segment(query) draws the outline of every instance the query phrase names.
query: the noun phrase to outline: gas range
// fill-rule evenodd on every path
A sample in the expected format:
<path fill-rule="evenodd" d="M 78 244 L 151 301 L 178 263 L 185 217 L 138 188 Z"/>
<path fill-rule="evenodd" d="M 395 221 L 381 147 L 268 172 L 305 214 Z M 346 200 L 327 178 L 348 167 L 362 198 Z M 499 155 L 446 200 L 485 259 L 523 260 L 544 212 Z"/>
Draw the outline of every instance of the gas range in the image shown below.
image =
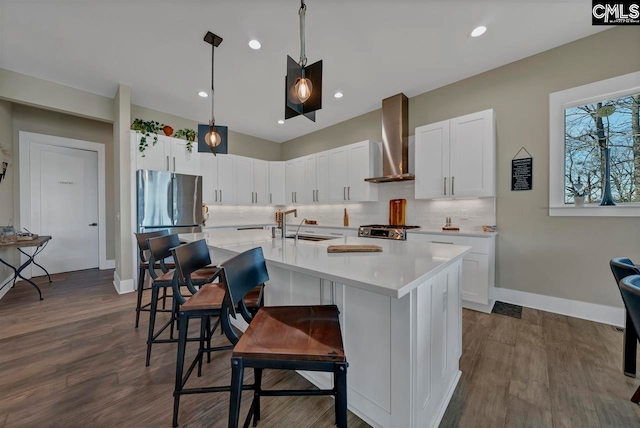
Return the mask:
<path fill-rule="evenodd" d="M 358 236 L 363 237 L 383 239 L 407 240 L 406 231 L 412 229 L 419 229 L 419 226 L 391 225 L 365 225 L 359 227 Z"/>

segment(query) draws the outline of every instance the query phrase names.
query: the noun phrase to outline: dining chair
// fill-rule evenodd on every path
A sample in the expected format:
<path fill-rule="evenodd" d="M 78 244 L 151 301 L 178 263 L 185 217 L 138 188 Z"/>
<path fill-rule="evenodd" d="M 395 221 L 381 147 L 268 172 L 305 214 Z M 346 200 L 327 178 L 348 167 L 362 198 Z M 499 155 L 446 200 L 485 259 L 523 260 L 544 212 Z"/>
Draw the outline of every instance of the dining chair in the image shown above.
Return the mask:
<path fill-rule="evenodd" d="M 636 332 L 640 330 L 640 275 L 636 274 L 622 278 L 618 285 L 624 302 L 627 313 L 631 320 Z M 636 404 L 640 403 L 640 386 L 632 396 L 631 401 Z"/>

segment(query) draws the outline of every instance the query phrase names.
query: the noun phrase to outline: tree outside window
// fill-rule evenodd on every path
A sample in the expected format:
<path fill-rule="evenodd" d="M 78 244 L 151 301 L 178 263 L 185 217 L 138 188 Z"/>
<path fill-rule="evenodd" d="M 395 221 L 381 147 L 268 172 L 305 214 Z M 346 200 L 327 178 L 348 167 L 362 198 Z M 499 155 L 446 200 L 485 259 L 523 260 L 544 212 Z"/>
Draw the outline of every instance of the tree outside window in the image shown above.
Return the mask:
<path fill-rule="evenodd" d="M 583 189 L 585 203 L 599 203 L 602 198 L 602 194 L 606 179 L 605 170 L 605 150 L 610 147 L 610 176 L 613 199 L 617 203 L 627 203 L 640 202 L 640 93 L 615 99 L 565 109 L 565 182 L 564 203 L 569 204 L 574 203 L 574 197 Z"/>

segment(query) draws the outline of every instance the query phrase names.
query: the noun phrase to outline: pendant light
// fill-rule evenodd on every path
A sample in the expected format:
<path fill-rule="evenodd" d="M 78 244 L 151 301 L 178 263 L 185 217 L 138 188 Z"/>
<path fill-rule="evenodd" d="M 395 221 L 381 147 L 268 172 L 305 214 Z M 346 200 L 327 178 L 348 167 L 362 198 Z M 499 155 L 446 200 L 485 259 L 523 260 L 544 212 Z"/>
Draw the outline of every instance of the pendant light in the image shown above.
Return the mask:
<path fill-rule="evenodd" d="M 285 120 L 302 114 L 311 120 L 315 122 L 315 111 L 322 107 L 322 60 L 307 67 L 305 23 L 307 7 L 303 0 L 301 0 L 301 5 L 299 9 L 300 35 L 300 59 L 296 63 L 289 55 L 287 58 L 287 70 L 285 96 Z"/>
<path fill-rule="evenodd" d="M 211 119 L 209 123 L 209 129 L 204 138 L 206 144 L 212 153 L 216 156 L 216 149 L 222 142 L 222 136 L 217 130 L 215 125 L 214 102 L 215 97 L 214 80 L 214 58 L 215 48 L 219 46 L 224 39 L 208 31 L 204 38 L 204 41 L 212 45 L 211 56 Z"/>

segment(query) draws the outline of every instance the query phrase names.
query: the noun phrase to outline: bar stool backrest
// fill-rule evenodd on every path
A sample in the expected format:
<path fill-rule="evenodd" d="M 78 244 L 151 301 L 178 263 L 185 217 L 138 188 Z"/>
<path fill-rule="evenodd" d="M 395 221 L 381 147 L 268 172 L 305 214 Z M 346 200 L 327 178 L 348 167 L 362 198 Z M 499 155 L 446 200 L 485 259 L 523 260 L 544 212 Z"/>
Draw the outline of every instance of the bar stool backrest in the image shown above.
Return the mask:
<path fill-rule="evenodd" d="M 153 267 L 157 261 L 163 273 L 167 273 L 169 270 L 164 263 L 165 259 L 172 256 L 171 249 L 180 246 L 180 242 L 178 237 L 175 233 L 170 235 L 162 236 L 149 239 L 147 241 L 150 253 L 149 262 L 149 272 L 152 278 L 156 279 L 158 275 Z"/>
<path fill-rule="evenodd" d="M 258 247 L 253 249 L 246 251 L 227 260 L 220 264 L 220 267 L 223 271 L 223 277 L 226 290 L 225 299 L 231 315 L 236 316 L 236 307 L 238 304 L 243 312 L 243 316 L 246 320 L 246 306 L 244 306 L 244 298 L 247 293 L 254 288 L 267 282 L 269 277 L 263 253 L 262 248 Z"/>
<path fill-rule="evenodd" d="M 621 257 L 611 259 L 610 264 L 611 269 L 617 284 L 624 278 L 630 275 L 640 275 L 640 269 L 634 265 L 634 264 L 630 259 Z"/>
<path fill-rule="evenodd" d="M 636 330 L 636 332 L 640 332 L 640 275 L 632 275 L 624 278 L 620 281 L 618 285 L 628 314 L 631 319 Z"/>
<path fill-rule="evenodd" d="M 191 281 L 191 274 L 199 269 L 209 266 L 211 263 L 210 253 L 205 240 L 199 240 L 194 242 L 182 245 L 170 250 L 173 256 L 176 264 L 176 268 L 179 275 L 179 280 L 187 283 Z"/>
<path fill-rule="evenodd" d="M 141 262 L 147 262 L 147 257 L 146 253 L 149 249 L 147 239 L 154 238 L 168 235 L 169 231 L 165 229 L 151 232 L 139 233 L 135 233 L 136 238 L 139 250 L 139 256 Z"/>

